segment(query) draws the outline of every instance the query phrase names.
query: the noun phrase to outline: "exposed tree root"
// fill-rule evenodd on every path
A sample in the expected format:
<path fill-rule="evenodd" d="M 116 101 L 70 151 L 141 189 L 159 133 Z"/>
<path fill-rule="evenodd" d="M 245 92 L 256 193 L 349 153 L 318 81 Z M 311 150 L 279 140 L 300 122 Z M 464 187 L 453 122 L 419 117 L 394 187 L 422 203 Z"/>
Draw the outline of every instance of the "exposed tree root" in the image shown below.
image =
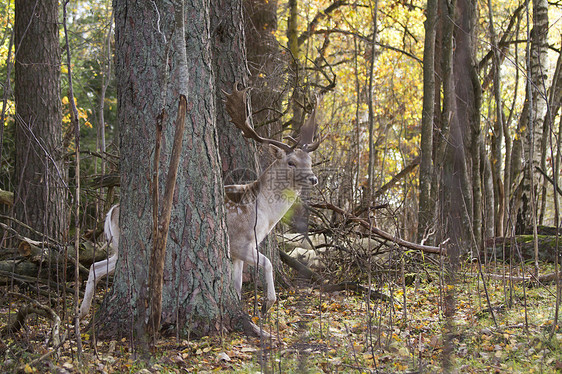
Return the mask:
<path fill-rule="evenodd" d="M 13 321 L 0 330 L 0 336 L 3 336 L 17 332 L 24 326 L 26 318 L 32 314 L 40 315 L 52 321 L 53 325 L 51 331 L 51 338 L 53 346 L 58 347 L 60 344 L 60 325 L 61 321 L 59 316 L 49 307 L 38 302 L 22 294 L 13 292 L 9 292 L 8 295 L 25 299 L 29 304 L 22 307 L 17 313 Z"/>

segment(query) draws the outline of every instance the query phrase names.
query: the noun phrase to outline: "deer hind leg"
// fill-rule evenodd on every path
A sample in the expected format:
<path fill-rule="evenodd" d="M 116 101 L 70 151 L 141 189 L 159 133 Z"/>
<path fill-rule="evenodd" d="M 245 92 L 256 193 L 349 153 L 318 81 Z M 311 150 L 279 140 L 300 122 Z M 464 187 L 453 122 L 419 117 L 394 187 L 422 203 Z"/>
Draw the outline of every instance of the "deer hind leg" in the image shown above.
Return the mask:
<path fill-rule="evenodd" d="M 115 269 L 115 265 L 117 260 L 117 253 L 107 259 L 92 264 L 90 268 L 88 280 L 87 279 L 85 294 L 79 311 L 78 318 L 81 319 L 88 314 L 92 301 L 96 285 L 103 276 L 113 273 Z"/>
<path fill-rule="evenodd" d="M 248 248 L 241 256 L 237 256 L 241 261 L 246 262 L 254 266 L 258 266 L 262 268 L 264 272 L 266 284 L 267 294 L 267 298 L 266 302 L 262 305 L 262 313 L 265 314 L 270 307 L 274 304 L 276 300 L 276 296 L 274 284 L 273 269 L 272 265 L 270 261 L 266 256 L 252 248 Z M 240 285 L 243 283 L 240 277 Z"/>

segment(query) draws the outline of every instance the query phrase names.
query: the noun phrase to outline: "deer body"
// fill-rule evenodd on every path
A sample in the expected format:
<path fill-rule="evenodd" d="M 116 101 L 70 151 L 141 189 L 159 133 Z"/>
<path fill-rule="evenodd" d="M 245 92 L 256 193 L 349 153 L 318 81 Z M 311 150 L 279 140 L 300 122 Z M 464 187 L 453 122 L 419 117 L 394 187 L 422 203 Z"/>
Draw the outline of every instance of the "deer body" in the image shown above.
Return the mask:
<path fill-rule="evenodd" d="M 270 144 L 270 151 L 276 158 L 272 165 L 254 182 L 244 185 L 225 185 L 225 205 L 227 212 L 226 218 L 233 266 L 233 282 L 238 295 L 241 296 L 242 279 L 244 262 L 261 267 L 264 271 L 267 288 L 267 300 L 263 307 L 265 312 L 276 300 L 272 265 L 268 258 L 257 251 L 258 245 L 289 210 L 300 193 L 302 188 L 317 184 L 317 177 L 312 173 L 310 156 L 305 152 L 297 150 L 287 155 L 284 151 Z M 86 286 L 85 295 L 79 311 L 79 318 L 83 318 L 89 311 L 97 283 L 101 278 L 114 272 L 117 260 L 120 235 L 119 220 L 119 204 L 111 208 L 106 217 L 104 229 L 111 250 L 109 258 L 92 264 Z"/>

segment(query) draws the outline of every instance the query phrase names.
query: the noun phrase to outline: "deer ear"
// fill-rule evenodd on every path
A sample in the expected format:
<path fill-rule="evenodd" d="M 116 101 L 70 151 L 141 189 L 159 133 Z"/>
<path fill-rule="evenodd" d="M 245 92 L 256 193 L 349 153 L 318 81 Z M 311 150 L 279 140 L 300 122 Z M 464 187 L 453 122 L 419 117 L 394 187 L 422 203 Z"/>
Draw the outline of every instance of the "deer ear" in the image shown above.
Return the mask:
<path fill-rule="evenodd" d="M 268 148 L 271 155 L 272 154 L 276 159 L 280 159 L 284 157 L 286 155 L 285 151 L 278 147 L 270 143 Z"/>

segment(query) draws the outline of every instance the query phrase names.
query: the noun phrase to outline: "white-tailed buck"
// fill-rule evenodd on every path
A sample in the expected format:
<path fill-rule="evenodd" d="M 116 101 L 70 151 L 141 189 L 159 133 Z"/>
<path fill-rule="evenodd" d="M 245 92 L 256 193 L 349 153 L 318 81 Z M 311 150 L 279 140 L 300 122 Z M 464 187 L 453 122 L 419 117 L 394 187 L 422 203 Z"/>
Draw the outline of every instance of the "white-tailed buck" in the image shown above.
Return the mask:
<path fill-rule="evenodd" d="M 244 262 L 263 268 L 267 287 L 267 299 L 262 308 L 264 312 L 272 306 L 276 300 L 272 265 L 269 259 L 258 251 L 259 244 L 287 212 L 293 204 L 303 188 L 307 188 L 317 184 L 318 180 L 312 170 L 310 153 L 318 147 L 320 140 L 313 141 L 317 126 L 315 122 L 315 108 L 306 123 L 302 127 L 299 136 L 293 147 L 282 142 L 260 137 L 250 125 L 248 120 L 246 98 L 246 90 L 238 90 L 235 84 L 234 91 L 230 94 L 226 94 L 226 107 L 233 123 L 242 131 L 244 136 L 263 144 L 267 144 L 275 160 L 254 182 L 242 185 L 225 185 L 225 201 L 230 249 L 233 262 L 233 282 L 238 295 L 241 295 L 243 268 Z M 119 230 L 119 208 L 115 205 L 107 215 L 104 229 L 109 242 L 114 244 L 115 253 L 106 260 L 98 262 L 92 265 L 86 287 L 85 296 L 80 309 L 80 319 L 88 313 L 97 279 L 114 271 L 118 254 Z"/>

